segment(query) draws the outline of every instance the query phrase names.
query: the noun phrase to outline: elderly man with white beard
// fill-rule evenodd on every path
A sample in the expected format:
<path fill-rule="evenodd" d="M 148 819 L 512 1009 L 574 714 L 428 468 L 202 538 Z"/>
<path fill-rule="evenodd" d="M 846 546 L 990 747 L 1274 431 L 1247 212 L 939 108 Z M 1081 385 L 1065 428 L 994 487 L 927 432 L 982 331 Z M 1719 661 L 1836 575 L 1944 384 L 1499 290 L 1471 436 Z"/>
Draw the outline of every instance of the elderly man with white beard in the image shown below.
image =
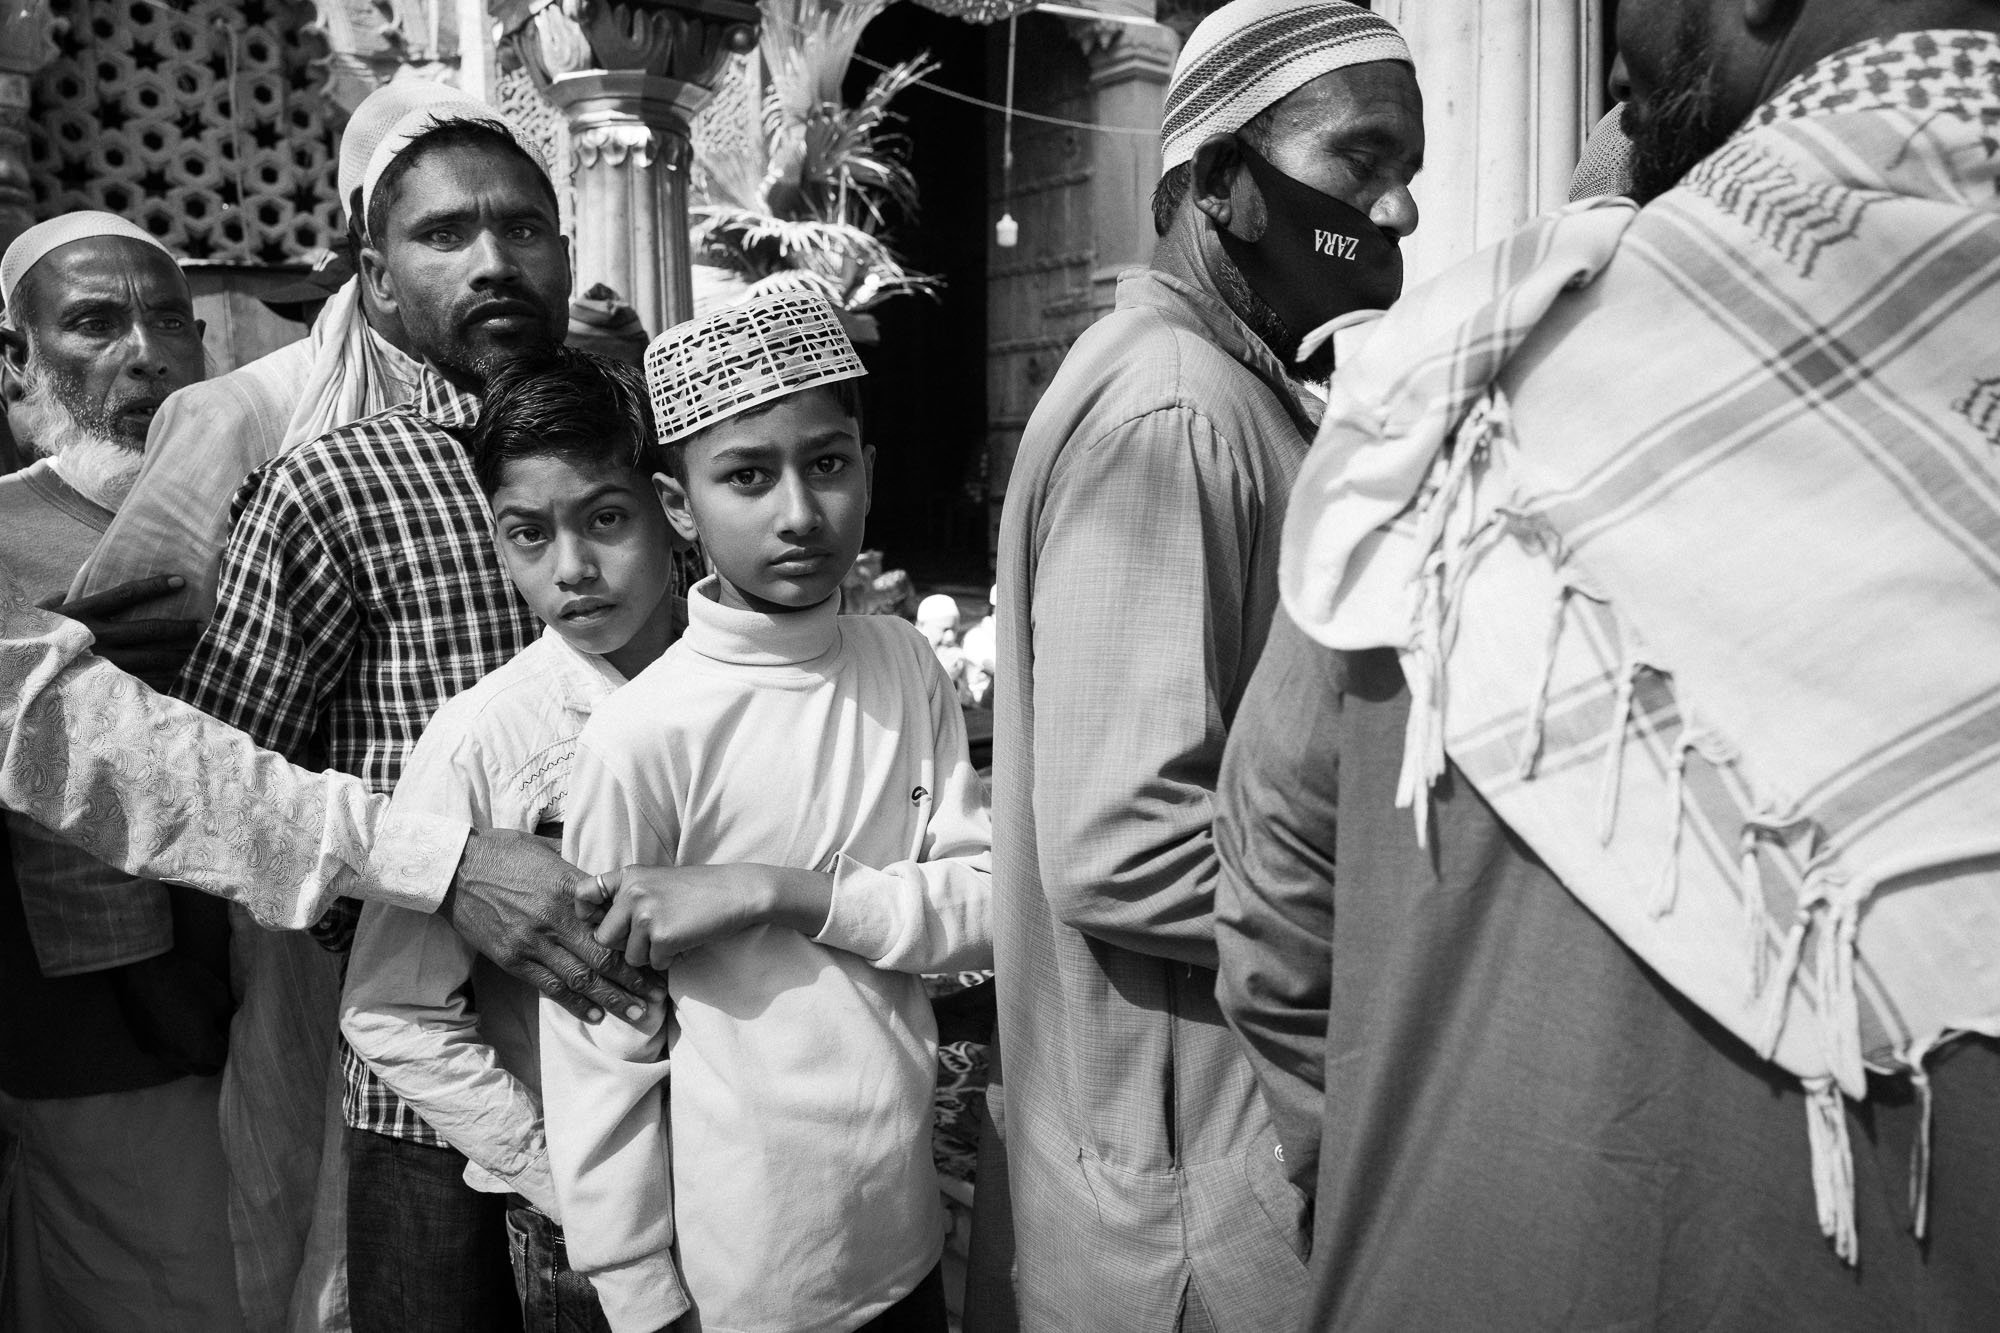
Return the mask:
<path fill-rule="evenodd" d="M 226 917 L 216 901 L 179 889 L 169 949 L 150 936 L 121 949 L 117 917 L 65 911 L 62 886 L 83 855 L 24 817 L 9 813 L 0 882 L 0 1106 L 20 1145 L 9 1229 L 16 1248 L 6 1327 L 221 1329 L 238 1328 L 216 1097 L 230 1001 L 226 966 Z M 131 487 L 153 416 L 167 395 L 203 377 L 202 327 L 175 257 L 145 231 L 111 214 L 79 211 L 44 222 L 18 237 L 0 262 L 5 372 L 21 396 L 15 417 L 37 462 L 0 480 L 0 562 L 32 598 L 61 597 Z"/>

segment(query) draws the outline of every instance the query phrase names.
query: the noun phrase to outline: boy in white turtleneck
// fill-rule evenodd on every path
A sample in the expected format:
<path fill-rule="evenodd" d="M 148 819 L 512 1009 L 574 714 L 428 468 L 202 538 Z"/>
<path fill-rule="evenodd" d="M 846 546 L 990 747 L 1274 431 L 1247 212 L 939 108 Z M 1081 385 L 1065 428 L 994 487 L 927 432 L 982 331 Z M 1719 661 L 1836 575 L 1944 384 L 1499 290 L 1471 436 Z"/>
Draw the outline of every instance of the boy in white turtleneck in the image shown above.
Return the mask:
<path fill-rule="evenodd" d="M 584 889 L 604 914 L 598 937 L 665 971 L 671 1002 L 640 1026 L 584 1026 L 553 1005 L 543 1006 L 543 1079 L 549 1149 L 572 1265 L 592 1278 L 614 1333 L 665 1327 L 689 1300 L 702 1333 L 943 1329 L 942 1218 L 930 1144 L 936 1034 L 919 974 L 989 965 L 989 823 L 954 692 L 923 637 L 895 617 L 839 617 L 837 587 L 861 546 L 874 455 L 860 442 L 852 381 L 864 372 L 828 304 L 796 293 L 748 303 L 667 331 L 647 351 L 648 382 L 671 471 L 657 479 L 670 522 L 704 547 L 716 572 L 691 592 L 684 638 L 599 708 L 578 740 L 563 850 L 576 865 L 607 872 L 636 863 L 676 868 L 616 875 L 614 891 Z"/>

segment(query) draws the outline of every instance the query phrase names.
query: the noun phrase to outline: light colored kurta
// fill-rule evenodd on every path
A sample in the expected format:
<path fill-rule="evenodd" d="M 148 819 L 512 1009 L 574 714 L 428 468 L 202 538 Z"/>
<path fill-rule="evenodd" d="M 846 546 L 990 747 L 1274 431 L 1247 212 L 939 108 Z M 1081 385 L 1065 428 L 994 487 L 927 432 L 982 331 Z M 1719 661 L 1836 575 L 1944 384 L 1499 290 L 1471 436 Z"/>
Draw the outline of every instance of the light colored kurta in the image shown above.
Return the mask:
<path fill-rule="evenodd" d="M 88 652 L 92 637 L 83 626 L 28 605 L 8 572 L 0 567 L 0 807 L 24 813 L 127 872 L 183 883 L 246 905 L 263 925 L 302 930 L 342 895 L 431 910 L 443 899 L 469 830 L 464 824 L 431 816 L 391 814 L 386 797 L 371 796 L 358 778 L 335 772 L 312 774 L 255 747 L 249 738 L 186 705 L 158 695 Z"/>
<path fill-rule="evenodd" d="M 1253 1333 L 1292 1326 L 1304 1292 L 1303 1198 L 1286 1182 L 1250 1067 L 1214 1003 L 1212 802 L 1226 732 L 1256 661 L 1275 605 L 1279 522 L 1313 422 L 1273 357 L 1217 298 L 1154 270 L 1121 278 L 1117 308 L 1076 343 L 1030 421 L 1012 477 L 1001 535 L 995 776 L 997 970 L 1005 1086 L 1001 1117 L 1009 1161 L 1020 1314 L 1026 1329 L 1172 1330 L 1191 1288 L 1218 1328 Z"/>
<path fill-rule="evenodd" d="M 341 1029 L 353 1050 L 450 1145 L 468 1158 L 467 1181 L 476 1188 L 517 1192 L 553 1218 L 557 1213 L 542 1125 L 536 992 L 484 959 L 446 922 L 433 915 L 373 903 L 364 910 L 352 946 L 342 1003 Z M 624 681 L 603 658 L 579 652 L 550 629 L 526 650 L 438 709 L 406 761 L 392 808 L 528 832 L 563 821 L 576 737 L 596 704 Z"/>
<path fill-rule="evenodd" d="M 550 1148 L 572 1265 L 591 1276 L 615 1331 L 656 1330 L 675 1315 L 674 1228 L 684 1284 L 707 1333 L 834 1333 L 858 1327 L 910 1292 L 940 1259 L 944 1225 L 930 1142 L 936 1067 L 935 1025 L 917 973 L 983 967 L 990 962 L 989 822 L 954 694 L 924 639 L 896 617 L 838 617 L 836 603 L 779 617 L 724 608 L 710 597 L 712 579 L 690 594 L 688 632 L 664 657 L 599 706 L 578 743 L 564 853 L 581 867 L 758 862 L 834 872 L 833 909 L 816 939 L 764 925 L 682 955 L 666 969 L 673 1013 L 637 1029 L 612 1021 L 592 1028 L 543 1005 L 543 1078 Z"/>

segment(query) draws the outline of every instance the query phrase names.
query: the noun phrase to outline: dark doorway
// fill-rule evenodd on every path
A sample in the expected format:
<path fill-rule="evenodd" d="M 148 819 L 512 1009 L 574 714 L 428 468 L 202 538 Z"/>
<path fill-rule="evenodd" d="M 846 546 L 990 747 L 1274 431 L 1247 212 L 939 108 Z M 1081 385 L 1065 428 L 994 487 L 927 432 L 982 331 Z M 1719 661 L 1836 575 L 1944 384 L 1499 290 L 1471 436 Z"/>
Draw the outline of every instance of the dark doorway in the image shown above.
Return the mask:
<path fill-rule="evenodd" d="M 906 568 L 920 587 L 954 584 L 986 586 L 990 564 L 978 465 L 985 437 L 986 137 L 983 110 L 916 86 L 892 104 L 902 113 L 921 205 L 919 218 L 903 223 L 892 238 L 912 268 L 944 276 L 939 298 L 899 297 L 876 308 L 881 342 L 861 350 L 871 375 L 863 383 L 865 433 L 878 452 L 868 544 L 883 549 L 887 568 Z M 886 65 L 927 50 L 942 64 L 929 81 L 971 96 L 981 95 L 987 30 L 908 4 L 895 4 L 869 24 L 858 47 L 859 55 Z M 850 68 L 844 92 L 850 103 L 859 98 L 878 70 L 859 58 Z"/>

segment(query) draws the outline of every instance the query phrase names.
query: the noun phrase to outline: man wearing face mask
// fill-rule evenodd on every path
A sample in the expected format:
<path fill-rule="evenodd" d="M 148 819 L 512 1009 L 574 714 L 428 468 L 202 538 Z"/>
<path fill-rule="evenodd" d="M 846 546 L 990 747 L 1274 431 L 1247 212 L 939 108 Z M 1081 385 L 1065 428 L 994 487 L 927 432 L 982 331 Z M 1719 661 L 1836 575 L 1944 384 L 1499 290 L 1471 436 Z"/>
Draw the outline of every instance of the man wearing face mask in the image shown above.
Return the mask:
<path fill-rule="evenodd" d="M 1280 611 L 1228 745 L 1215 827 L 1224 870 L 1215 900 L 1224 1010 L 1251 1044 L 1282 1129 L 1318 1144 L 1312 1299 L 1303 1328 L 1988 1329 L 2000 1295 L 2000 986 L 1993 964 L 2000 907 L 2000 581 L 2000 389 L 1992 353 L 2000 316 L 2000 8 L 1988 0 L 1656 0 L 1617 9 L 1632 194 L 1556 211 L 1404 297 L 1340 370 L 1284 523 Z"/>
<path fill-rule="evenodd" d="M 996 748 L 996 943 L 1005 1091 L 991 1098 L 1008 1153 L 1020 1323 L 1026 1328 L 1256 1330 L 1292 1327 L 1301 1308 L 1307 1240 L 1303 1196 L 1290 1185 L 1248 1062 L 1216 1009 L 1211 806 L 1224 738 L 1276 607 L 1277 526 L 1318 409 L 1300 382 L 1331 364 L 1321 327 L 1345 314 L 1386 304 L 1401 286 L 1396 241 L 1417 223 L 1408 187 L 1424 150 L 1420 100 L 1406 44 L 1390 24 L 1358 6 L 1326 0 L 1234 0 L 1192 32 L 1168 88 L 1152 264 L 1121 278 L 1116 308 L 1075 344 L 1025 430 L 1003 517 Z"/>

